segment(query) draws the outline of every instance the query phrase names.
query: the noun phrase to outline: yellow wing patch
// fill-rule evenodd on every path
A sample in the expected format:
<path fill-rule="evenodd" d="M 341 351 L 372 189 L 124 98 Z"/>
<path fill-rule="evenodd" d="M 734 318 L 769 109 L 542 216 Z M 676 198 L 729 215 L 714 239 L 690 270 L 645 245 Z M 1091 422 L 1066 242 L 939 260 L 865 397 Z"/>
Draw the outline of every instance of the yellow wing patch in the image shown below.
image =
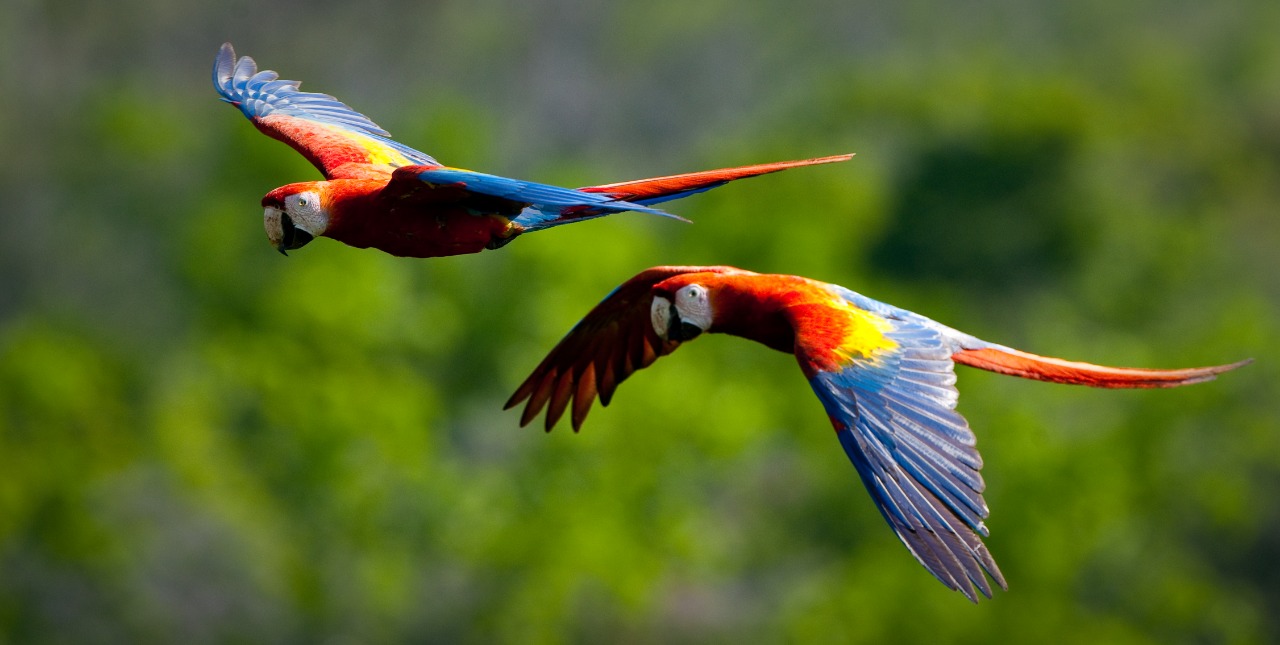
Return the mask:
<path fill-rule="evenodd" d="M 887 335 L 894 329 L 892 322 L 838 297 L 833 298 L 823 295 L 819 298 L 788 306 L 796 334 L 797 353 L 802 354 L 813 368 L 823 371 L 839 371 L 858 363 L 877 363 L 879 357 L 898 349 L 898 343 Z"/>
<path fill-rule="evenodd" d="M 892 324 L 882 317 L 857 307 L 846 301 L 841 301 L 844 307 L 848 324 L 844 331 L 844 337 L 839 343 L 835 352 L 847 360 L 873 358 L 878 355 L 898 348 L 898 343 L 886 335 L 893 329 Z"/>
<path fill-rule="evenodd" d="M 385 165 L 393 168 L 418 163 L 387 144 L 344 128 L 327 124 L 316 124 L 329 132 L 334 136 L 344 138 L 357 145 L 365 151 L 367 155 L 366 163 L 373 165 Z"/>

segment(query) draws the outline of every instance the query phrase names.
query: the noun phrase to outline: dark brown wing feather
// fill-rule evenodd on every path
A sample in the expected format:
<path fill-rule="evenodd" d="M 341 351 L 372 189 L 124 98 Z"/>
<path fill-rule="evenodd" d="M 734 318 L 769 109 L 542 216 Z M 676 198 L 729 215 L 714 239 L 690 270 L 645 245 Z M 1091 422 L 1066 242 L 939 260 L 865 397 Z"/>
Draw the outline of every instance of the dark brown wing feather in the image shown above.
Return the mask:
<path fill-rule="evenodd" d="M 661 339 L 653 329 L 650 317 L 653 286 L 675 275 L 704 272 L 721 273 L 739 270 L 727 267 L 665 266 L 647 269 L 618 287 L 594 308 L 566 335 L 518 388 L 504 407 L 509 409 L 529 400 L 521 417 L 521 427 L 533 420 L 545 407 L 547 411 L 545 429 L 549 432 L 568 409 L 575 433 L 580 428 L 597 396 L 607 406 L 617 386 L 634 372 L 651 364 L 658 358 L 671 353 L 680 343 Z"/>

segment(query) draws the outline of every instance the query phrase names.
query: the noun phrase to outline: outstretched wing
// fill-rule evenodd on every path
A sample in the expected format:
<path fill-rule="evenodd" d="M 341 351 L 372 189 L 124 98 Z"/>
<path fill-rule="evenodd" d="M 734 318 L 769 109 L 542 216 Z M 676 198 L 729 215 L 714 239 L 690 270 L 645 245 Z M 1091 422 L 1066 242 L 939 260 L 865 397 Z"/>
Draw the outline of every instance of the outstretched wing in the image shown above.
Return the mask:
<path fill-rule="evenodd" d="M 236 59 L 231 43 L 224 43 L 217 55 L 213 69 L 213 83 L 223 100 L 234 105 L 264 133 L 288 144 L 307 158 L 329 179 L 348 177 L 367 177 L 371 173 L 386 174 L 396 167 L 415 164 L 440 165 L 432 157 L 390 139 L 390 135 L 368 118 L 327 94 L 300 91 L 298 81 L 280 80 L 276 72 L 268 70 L 259 72 L 255 61 L 247 56 Z"/>
<path fill-rule="evenodd" d="M 579 429 L 597 395 L 604 406 L 608 404 L 617 386 L 635 371 L 651 365 L 657 358 L 672 353 L 680 343 L 661 339 L 653 329 L 650 314 L 653 286 L 677 274 L 737 271 L 729 267 L 664 266 L 647 269 L 618 287 L 593 309 L 567 334 L 519 387 L 504 407 L 509 409 L 528 399 L 520 424 L 525 426 L 547 406 L 545 429 L 549 432 L 572 402 L 571 420 L 574 431 Z"/>
<path fill-rule="evenodd" d="M 842 298 L 843 309 L 837 307 L 796 322 L 796 355 L 832 421 L 840 441 L 880 511 L 911 553 L 944 584 L 976 602 L 975 587 L 989 598 L 992 590 L 986 575 L 1006 589 L 1004 578 L 982 541 L 988 509 L 981 494 L 985 486 L 979 471 L 983 464 L 967 421 L 955 409 L 958 396 L 951 355 L 955 348 L 938 326 L 918 317 L 894 318 L 862 309 Z M 823 317 L 845 318 L 834 324 Z"/>
<path fill-rule="evenodd" d="M 638 211 L 686 221 L 682 218 L 658 209 L 623 200 L 607 194 L 594 193 L 455 168 L 414 166 L 397 171 L 387 191 L 400 191 L 413 190 L 413 186 L 407 184 L 413 182 L 432 188 L 443 187 L 459 187 L 470 193 L 503 199 L 513 203 L 525 204 L 550 218 L 557 218 L 568 212 L 592 210 L 603 214 L 627 211 Z M 523 225 L 526 218 L 516 220 Z"/>

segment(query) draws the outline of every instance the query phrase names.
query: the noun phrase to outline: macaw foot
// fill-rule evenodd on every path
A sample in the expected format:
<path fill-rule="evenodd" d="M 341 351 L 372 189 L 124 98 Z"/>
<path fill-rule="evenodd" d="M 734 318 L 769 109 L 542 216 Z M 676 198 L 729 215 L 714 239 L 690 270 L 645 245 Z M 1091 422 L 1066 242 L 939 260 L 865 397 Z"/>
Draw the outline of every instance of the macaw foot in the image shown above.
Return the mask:
<path fill-rule="evenodd" d="M 485 245 L 485 249 L 493 250 L 500 249 L 508 244 L 518 237 L 518 234 L 505 237 L 495 237 Z"/>
<path fill-rule="evenodd" d="M 527 230 L 524 227 L 512 221 L 499 233 L 495 234 L 485 246 L 486 249 L 494 250 L 504 247 Z"/>

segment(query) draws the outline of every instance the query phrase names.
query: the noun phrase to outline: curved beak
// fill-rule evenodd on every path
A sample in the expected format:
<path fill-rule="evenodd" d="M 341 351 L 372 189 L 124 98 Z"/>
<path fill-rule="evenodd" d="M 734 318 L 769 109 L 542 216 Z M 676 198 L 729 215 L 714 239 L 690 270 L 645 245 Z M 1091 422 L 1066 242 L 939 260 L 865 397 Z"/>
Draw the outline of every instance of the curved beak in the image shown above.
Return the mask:
<path fill-rule="evenodd" d="M 669 323 L 667 331 L 667 338 L 672 341 L 686 341 L 694 339 L 704 331 L 701 328 L 693 324 L 683 320 L 680 316 L 673 302 L 669 308 Z"/>
<path fill-rule="evenodd" d="M 281 232 L 282 234 L 280 242 L 277 246 L 277 250 L 283 255 L 287 256 L 287 250 L 292 250 L 300 248 L 309 242 L 314 239 L 312 235 L 304 230 L 297 228 L 287 214 L 281 213 Z"/>

